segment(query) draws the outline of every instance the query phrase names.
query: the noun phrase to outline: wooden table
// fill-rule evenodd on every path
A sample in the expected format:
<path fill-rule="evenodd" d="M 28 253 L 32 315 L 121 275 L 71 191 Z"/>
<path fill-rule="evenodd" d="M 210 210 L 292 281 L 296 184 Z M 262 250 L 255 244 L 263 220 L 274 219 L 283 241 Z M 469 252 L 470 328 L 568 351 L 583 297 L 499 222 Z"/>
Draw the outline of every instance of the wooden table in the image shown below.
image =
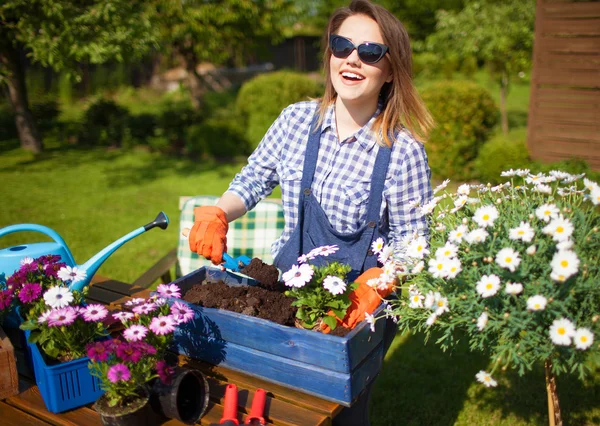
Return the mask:
<path fill-rule="evenodd" d="M 338 404 L 280 386 L 231 370 L 181 356 L 181 363 L 200 369 L 208 378 L 210 389 L 210 401 L 207 411 L 198 424 L 205 425 L 218 424 L 223 412 L 224 389 L 227 384 L 236 384 L 238 391 L 238 419 L 241 424 L 250 409 L 252 396 L 258 387 L 267 390 L 267 399 L 264 415 L 268 425 L 297 426 L 331 425 L 332 419 L 343 407 Z M 25 364 L 17 330 L 7 330 L 17 353 L 17 361 L 20 378 L 19 386 L 20 394 L 0 401 L 0 424 L 4 426 L 55 425 L 91 426 L 101 425 L 100 417 L 90 405 L 59 414 L 55 414 L 46 410 L 44 402 L 28 368 Z M 111 306 L 122 303 L 133 297 L 145 297 L 149 295 L 149 290 L 99 276 L 95 276 L 89 289 L 88 300 Z M 184 424 L 175 420 L 167 420 L 162 424 L 172 426 Z"/>

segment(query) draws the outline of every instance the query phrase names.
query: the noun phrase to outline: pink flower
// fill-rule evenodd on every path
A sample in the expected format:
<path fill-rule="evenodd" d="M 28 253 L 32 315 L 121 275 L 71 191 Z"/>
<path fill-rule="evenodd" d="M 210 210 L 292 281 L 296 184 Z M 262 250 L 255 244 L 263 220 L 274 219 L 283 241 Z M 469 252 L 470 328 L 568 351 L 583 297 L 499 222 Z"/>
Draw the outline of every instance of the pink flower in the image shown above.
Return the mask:
<path fill-rule="evenodd" d="M 134 314 L 130 312 L 118 312 L 112 314 L 113 318 L 122 322 L 132 319 L 134 316 Z"/>
<path fill-rule="evenodd" d="M 157 288 L 157 292 L 162 296 L 164 297 L 179 298 L 181 297 L 179 287 L 175 284 L 160 284 Z"/>
<path fill-rule="evenodd" d="M 157 308 L 156 304 L 152 303 L 145 303 L 142 305 L 137 306 L 132 309 L 132 310 L 135 314 L 142 315 L 147 314 L 153 311 Z"/>
<path fill-rule="evenodd" d="M 39 325 L 40 324 L 43 324 L 47 322 L 48 320 L 49 315 L 54 311 L 51 310 L 47 310 L 39 316 L 37 321 Z"/>
<path fill-rule="evenodd" d="M 129 368 L 125 365 L 120 363 L 112 366 L 108 369 L 107 376 L 109 380 L 113 383 L 117 383 L 119 381 L 127 381 L 130 379 L 131 375 Z"/>
<path fill-rule="evenodd" d="M 143 339 L 146 335 L 149 329 L 141 325 L 133 325 L 123 331 L 123 335 L 127 341 L 139 341 Z"/>
<path fill-rule="evenodd" d="M 97 304 L 92 304 L 81 308 L 81 312 L 86 322 L 91 322 L 100 321 L 104 319 L 108 315 L 108 311 L 103 305 Z"/>
<path fill-rule="evenodd" d="M 318 247 L 312 250 L 308 253 L 308 257 L 324 256 L 328 256 L 338 251 L 339 247 L 335 245 L 327 245 L 319 247 Z"/>
<path fill-rule="evenodd" d="M 57 327 L 65 325 L 69 325 L 73 323 L 77 317 L 77 313 L 70 307 L 60 308 L 52 311 L 48 317 L 48 325 L 51 327 Z"/>
<path fill-rule="evenodd" d="M 11 305 L 13 298 L 13 294 L 11 290 L 1 290 L 0 293 L 0 310 L 3 310 L 7 308 Z"/>
<path fill-rule="evenodd" d="M 183 303 L 175 301 L 171 307 L 171 313 L 176 320 L 177 320 L 178 324 L 185 323 L 193 319 L 195 315 L 194 311 L 189 307 Z"/>
<path fill-rule="evenodd" d="M 110 355 L 109 348 L 102 342 L 95 342 L 87 345 L 86 349 L 88 357 L 95 362 L 99 362 L 106 361 Z"/>
<path fill-rule="evenodd" d="M 140 361 L 143 355 L 139 348 L 133 344 L 126 342 L 120 342 L 116 349 L 116 355 L 120 358 L 125 362 L 132 362 L 136 363 Z"/>
<path fill-rule="evenodd" d="M 42 286 L 38 283 L 26 283 L 22 288 L 18 296 L 20 301 L 25 304 L 31 303 L 37 300 L 42 292 Z"/>
<path fill-rule="evenodd" d="M 146 302 L 146 299 L 140 298 L 133 298 L 125 302 L 125 306 L 135 306 Z"/>
<path fill-rule="evenodd" d="M 176 323 L 172 316 L 160 316 L 153 318 L 149 327 L 151 331 L 157 335 L 163 335 L 171 333 L 175 330 Z"/>
<path fill-rule="evenodd" d="M 162 383 L 166 385 L 170 385 L 172 381 L 172 377 L 175 370 L 173 367 L 169 366 L 167 362 L 163 360 L 157 362 L 156 367 L 157 373 Z"/>

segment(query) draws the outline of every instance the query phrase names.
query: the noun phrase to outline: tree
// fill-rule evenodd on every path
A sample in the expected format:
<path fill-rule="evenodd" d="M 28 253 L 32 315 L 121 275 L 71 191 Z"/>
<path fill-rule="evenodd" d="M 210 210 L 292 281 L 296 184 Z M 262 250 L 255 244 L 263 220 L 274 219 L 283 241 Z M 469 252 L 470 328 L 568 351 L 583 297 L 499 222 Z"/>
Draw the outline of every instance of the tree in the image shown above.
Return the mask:
<path fill-rule="evenodd" d="M 42 151 L 43 145 L 29 107 L 22 51 L 33 61 L 57 71 L 63 71 L 75 78 L 79 77 L 79 64 L 85 61 L 96 64 L 112 59 L 121 60 L 143 54 L 156 43 L 152 19 L 156 18 L 154 6 L 151 2 L 134 2 L 126 0 L 4 0 L 0 6 L 0 85 L 5 86 L 15 117 L 15 121 L 22 148 L 38 153 Z"/>
<path fill-rule="evenodd" d="M 502 129 L 505 135 L 508 131 L 508 122 L 506 110 L 506 97 L 509 87 L 510 77 L 530 68 L 532 53 L 535 13 L 535 0 L 505 0 L 501 2 L 490 0 L 470 1 L 461 12 L 437 11 L 437 31 L 427 39 L 428 48 L 442 55 L 455 55 L 460 59 L 475 57 L 485 63 L 490 73 L 500 86 L 500 102 Z"/>
<path fill-rule="evenodd" d="M 237 64 L 243 63 L 245 55 L 262 40 L 274 41 L 281 37 L 285 28 L 293 23 L 298 10 L 292 0 L 158 0 L 158 12 L 160 16 L 160 34 L 162 46 L 172 51 L 182 63 L 187 73 L 188 85 L 191 92 L 193 105 L 197 110 L 201 105 L 205 89 L 203 78 L 197 71 L 197 65 L 204 60 L 216 65 L 230 60 Z"/>

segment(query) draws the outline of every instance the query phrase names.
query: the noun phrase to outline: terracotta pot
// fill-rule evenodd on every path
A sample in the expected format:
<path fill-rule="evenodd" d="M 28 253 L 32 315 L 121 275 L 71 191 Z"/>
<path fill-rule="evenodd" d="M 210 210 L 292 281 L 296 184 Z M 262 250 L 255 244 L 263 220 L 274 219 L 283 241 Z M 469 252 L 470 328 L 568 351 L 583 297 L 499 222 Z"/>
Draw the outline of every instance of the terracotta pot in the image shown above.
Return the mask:
<path fill-rule="evenodd" d="M 157 379 L 152 386 L 151 395 L 151 404 L 154 411 L 168 418 L 178 420 L 186 424 L 193 424 L 197 423 L 208 407 L 209 397 L 209 386 L 205 377 L 200 371 L 192 369 L 177 367 L 170 385 L 166 385 Z"/>
<path fill-rule="evenodd" d="M 153 424 L 154 417 L 150 408 L 148 391 L 145 388 L 140 390 L 140 397 L 129 402 L 125 407 L 112 407 L 108 406 L 108 400 L 104 394 L 94 403 L 94 409 L 100 414 L 101 418 L 102 424 L 106 426 L 144 426 Z"/>

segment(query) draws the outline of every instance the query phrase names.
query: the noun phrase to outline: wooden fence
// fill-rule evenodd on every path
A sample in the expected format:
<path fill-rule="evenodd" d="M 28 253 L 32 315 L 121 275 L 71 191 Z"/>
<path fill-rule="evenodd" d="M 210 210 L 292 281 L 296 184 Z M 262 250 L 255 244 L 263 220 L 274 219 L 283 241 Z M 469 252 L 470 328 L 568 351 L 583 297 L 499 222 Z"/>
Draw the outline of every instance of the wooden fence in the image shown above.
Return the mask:
<path fill-rule="evenodd" d="M 550 162 L 573 157 L 584 158 L 594 170 L 600 170 L 600 1 L 537 0 L 531 93 L 528 124 L 528 148 L 532 158 Z"/>

